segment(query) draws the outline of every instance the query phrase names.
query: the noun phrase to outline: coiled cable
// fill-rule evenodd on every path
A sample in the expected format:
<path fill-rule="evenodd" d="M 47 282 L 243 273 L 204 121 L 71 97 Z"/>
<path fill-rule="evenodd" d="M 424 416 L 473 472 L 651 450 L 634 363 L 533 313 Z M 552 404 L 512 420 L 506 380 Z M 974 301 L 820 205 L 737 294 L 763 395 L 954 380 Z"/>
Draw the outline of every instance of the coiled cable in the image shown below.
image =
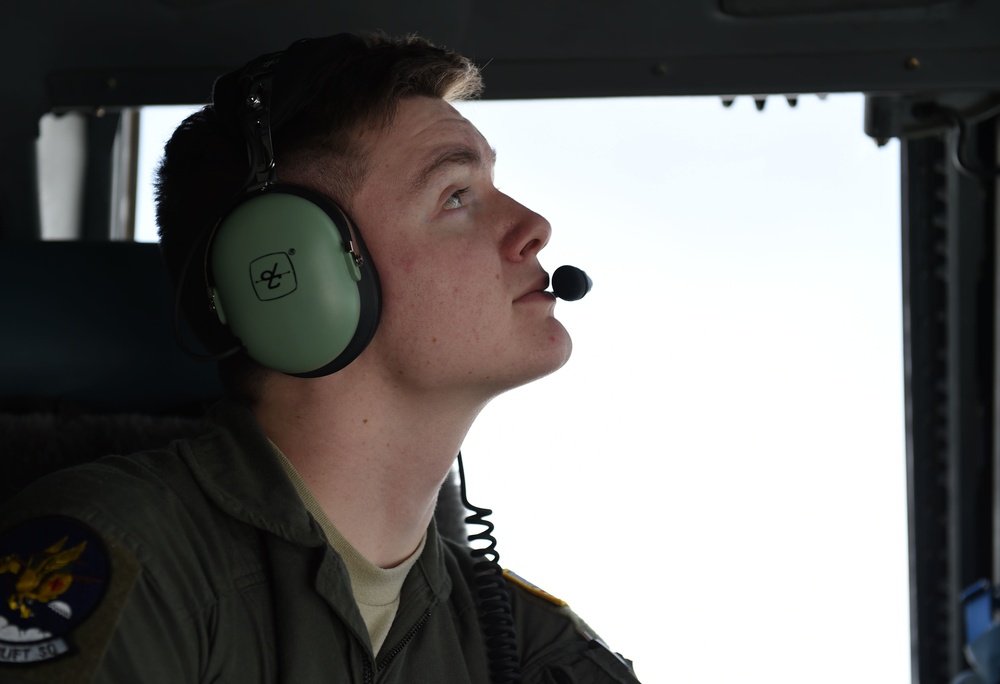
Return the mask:
<path fill-rule="evenodd" d="M 494 524 L 486 518 L 494 513 L 491 509 L 479 508 L 468 502 L 462 456 L 459 452 L 458 460 L 462 504 L 472 513 L 465 520 L 466 524 L 484 527 L 479 533 L 469 533 L 468 538 L 473 564 L 473 582 L 479 610 L 479 617 L 489 657 L 489 665 L 492 684 L 515 684 L 520 681 L 520 666 L 510 597 L 499 561 L 499 554 L 496 550 L 496 540 L 493 536 Z"/>

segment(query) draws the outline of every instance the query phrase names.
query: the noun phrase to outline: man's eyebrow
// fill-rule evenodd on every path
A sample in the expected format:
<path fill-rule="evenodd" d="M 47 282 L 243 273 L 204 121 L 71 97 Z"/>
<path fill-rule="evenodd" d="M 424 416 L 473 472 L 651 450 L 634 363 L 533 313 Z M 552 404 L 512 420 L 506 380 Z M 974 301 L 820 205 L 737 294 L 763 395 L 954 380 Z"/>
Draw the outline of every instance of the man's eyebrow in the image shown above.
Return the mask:
<path fill-rule="evenodd" d="M 409 189 L 412 194 L 416 194 L 422 191 L 429 183 L 435 174 L 445 167 L 450 165 L 478 167 L 487 165 L 494 166 L 496 161 L 496 150 L 491 147 L 489 157 L 484 159 L 478 148 L 463 145 L 456 147 L 451 147 L 443 150 L 433 157 L 423 166 L 410 185 Z"/>

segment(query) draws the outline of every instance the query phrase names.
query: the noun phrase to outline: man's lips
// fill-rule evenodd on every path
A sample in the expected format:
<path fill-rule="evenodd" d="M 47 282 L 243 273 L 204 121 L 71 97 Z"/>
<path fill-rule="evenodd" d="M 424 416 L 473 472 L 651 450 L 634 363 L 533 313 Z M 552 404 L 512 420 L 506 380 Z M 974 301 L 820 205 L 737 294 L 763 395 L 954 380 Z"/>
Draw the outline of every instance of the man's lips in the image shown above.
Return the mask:
<path fill-rule="evenodd" d="M 538 290 L 529 293 L 514 301 L 517 303 L 526 303 L 534 301 L 541 301 L 550 302 L 555 300 L 555 295 L 549 291 Z"/>
<path fill-rule="evenodd" d="M 548 274 L 543 272 L 540 277 L 535 280 L 530 287 L 519 296 L 515 301 L 517 302 L 526 301 L 530 301 L 538 299 L 549 300 L 555 298 L 551 293 L 546 291 L 549 285 L 549 278 Z"/>

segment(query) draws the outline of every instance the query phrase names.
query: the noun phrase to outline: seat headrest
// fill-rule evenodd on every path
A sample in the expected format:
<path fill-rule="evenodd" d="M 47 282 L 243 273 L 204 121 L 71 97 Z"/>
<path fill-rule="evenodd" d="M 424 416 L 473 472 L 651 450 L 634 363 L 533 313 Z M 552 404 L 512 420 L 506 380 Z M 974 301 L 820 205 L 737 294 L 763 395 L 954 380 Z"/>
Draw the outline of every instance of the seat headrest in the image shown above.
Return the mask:
<path fill-rule="evenodd" d="M 0 242 L 0 397 L 5 404 L 48 400 L 78 405 L 90 412 L 166 414 L 210 402 L 223 395 L 215 364 L 194 361 L 179 351 L 172 330 L 173 298 L 168 277 L 156 244 L 103 242 Z"/>

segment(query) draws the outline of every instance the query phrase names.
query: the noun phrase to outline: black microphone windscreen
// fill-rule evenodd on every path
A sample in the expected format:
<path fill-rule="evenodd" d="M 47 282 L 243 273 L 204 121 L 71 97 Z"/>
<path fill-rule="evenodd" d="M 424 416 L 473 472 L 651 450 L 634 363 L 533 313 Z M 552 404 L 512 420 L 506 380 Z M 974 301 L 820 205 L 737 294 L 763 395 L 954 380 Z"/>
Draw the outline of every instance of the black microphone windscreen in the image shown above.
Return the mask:
<path fill-rule="evenodd" d="M 584 297 L 592 287 L 592 281 L 588 275 L 580 269 L 573 266 L 565 265 L 558 268 L 552 276 L 552 289 L 556 297 L 568 301 L 575 301 Z"/>

